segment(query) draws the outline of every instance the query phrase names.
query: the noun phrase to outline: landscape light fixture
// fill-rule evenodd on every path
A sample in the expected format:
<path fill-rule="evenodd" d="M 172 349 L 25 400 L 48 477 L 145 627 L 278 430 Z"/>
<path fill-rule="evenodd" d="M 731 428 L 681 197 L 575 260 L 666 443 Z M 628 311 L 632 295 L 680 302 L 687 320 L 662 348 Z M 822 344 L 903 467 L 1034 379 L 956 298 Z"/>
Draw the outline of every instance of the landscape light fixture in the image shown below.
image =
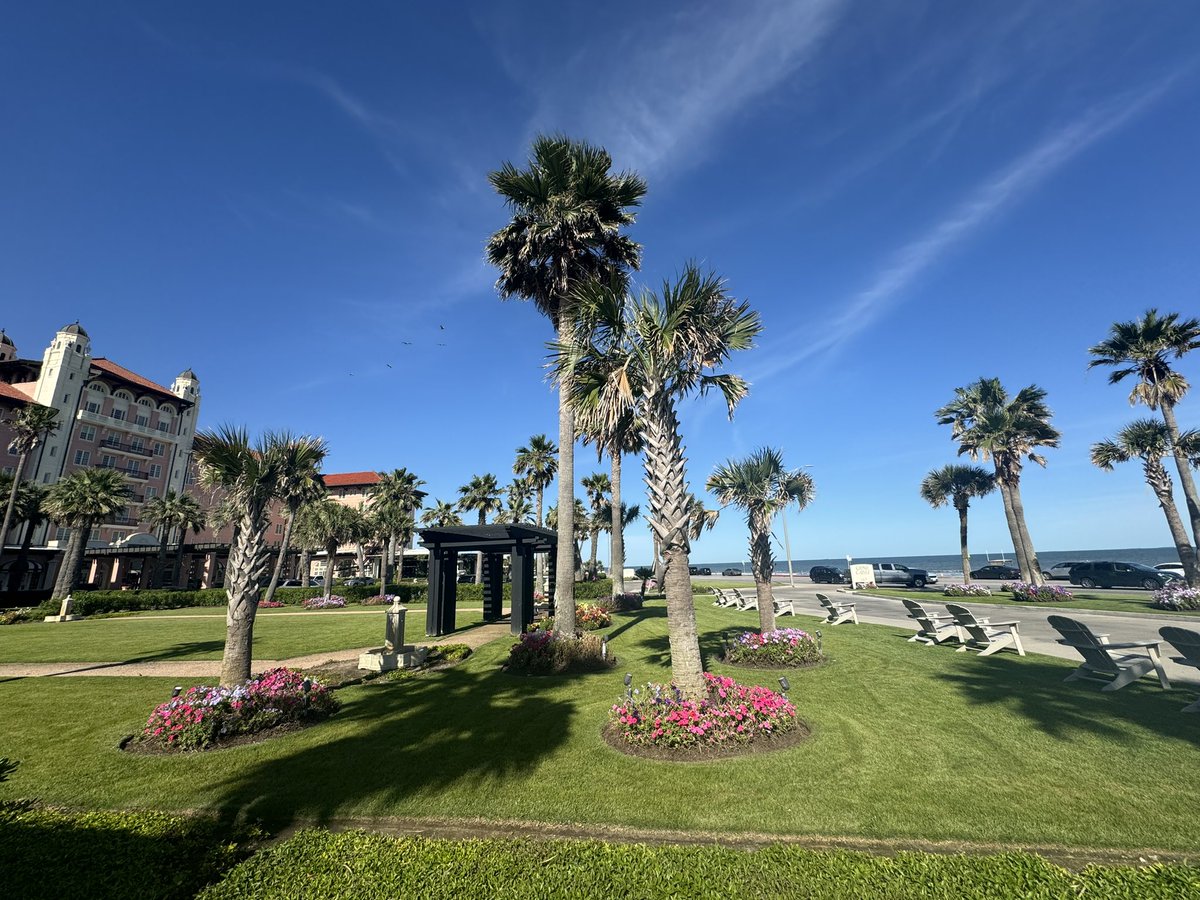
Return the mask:
<path fill-rule="evenodd" d="M 601 644 L 601 656 L 603 661 L 607 661 L 608 651 L 608 644 L 607 637 L 603 637 Z"/>
<path fill-rule="evenodd" d="M 173 690 L 172 697 L 175 698 L 179 696 L 183 690 L 182 686 L 175 686 Z"/>
<path fill-rule="evenodd" d="M 785 697 L 790 688 L 790 682 L 786 676 L 779 677 L 779 683 Z"/>
<path fill-rule="evenodd" d="M 624 678 L 624 684 L 626 688 L 626 695 L 628 699 L 632 699 L 632 674 L 627 672 Z"/>
<path fill-rule="evenodd" d="M 310 692 L 312 684 L 310 679 L 304 678 L 301 685 L 304 696 L 304 705 L 307 709 L 310 703 Z"/>

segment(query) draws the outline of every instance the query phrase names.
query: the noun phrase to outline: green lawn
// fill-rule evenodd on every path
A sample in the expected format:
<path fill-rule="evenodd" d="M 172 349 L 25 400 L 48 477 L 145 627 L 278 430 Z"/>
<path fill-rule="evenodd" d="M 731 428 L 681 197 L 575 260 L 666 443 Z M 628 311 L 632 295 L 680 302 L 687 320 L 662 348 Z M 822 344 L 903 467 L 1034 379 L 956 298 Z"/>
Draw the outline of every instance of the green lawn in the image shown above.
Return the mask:
<path fill-rule="evenodd" d="M 225 637 L 225 618 L 127 616 L 90 619 L 62 624 L 34 623 L 0 628 L 0 662 L 141 662 L 175 660 L 216 660 L 222 657 Z M 374 616 L 335 611 L 306 611 L 299 615 L 272 615 L 272 610 L 261 611 L 254 626 L 254 656 L 258 659 L 285 659 L 301 655 L 349 649 L 382 644 L 385 630 L 384 607 L 376 607 Z M 425 608 L 410 612 L 406 619 L 406 640 L 420 643 L 425 637 Z M 459 628 L 483 621 L 481 612 L 459 612 L 456 623 Z"/>
<path fill-rule="evenodd" d="M 613 673 L 551 678 L 514 678 L 498 670 L 510 642 L 496 640 L 457 667 L 416 678 L 342 689 L 344 709 L 327 723 L 252 746 L 174 757 L 126 755 L 115 750 L 119 739 L 138 728 L 153 705 L 171 694 L 172 680 L 145 678 L 15 679 L 0 683 L 0 754 L 23 761 L 12 781 L 0 786 L 0 797 L 37 796 L 48 802 L 92 808 L 196 809 L 280 826 L 297 821 L 323 823 L 348 817 L 435 816 L 698 830 L 1200 851 L 1194 800 L 1200 720 L 1178 710 L 1195 695 L 1139 683 L 1115 694 L 1100 694 L 1093 686 L 1061 683 L 1074 664 L 1046 657 L 978 656 L 906 643 L 908 632 L 872 625 L 824 629 L 831 665 L 790 673 L 791 694 L 814 735 L 793 749 L 712 763 L 674 764 L 626 757 L 605 745 L 599 731 L 628 671 L 637 683 L 667 678 L 666 612 L 656 604 L 638 613 L 619 614 L 607 634 L 621 664 Z M 721 631 L 747 622 L 700 600 L 697 611 L 706 655 L 717 652 Z M 736 674 L 742 680 L 774 685 L 779 672 L 753 671 Z M 95 624 L 135 628 L 152 623 L 124 618 Z M 363 619 L 325 614 L 333 628 Z"/>
<path fill-rule="evenodd" d="M 1049 609 L 1086 609 L 1125 613 L 1142 614 L 1200 615 L 1200 611 L 1170 611 L 1158 609 L 1150 605 L 1150 591 L 1126 593 L 1101 589 L 1086 591 L 1068 586 L 1075 598 L 1069 602 L 1037 603 L 1015 601 L 1010 594 L 999 591 L 999 585 L 991 586 L 994 592 L 992 597 L 976 598 L 972 597 L 952 598 L 945 597 L 940 586 L 921 590 L 900 588 L 877 588 L 857 592 L 869 595 L 949 602 L 984 603 L 1028 608 L 1033 607 Z"/>

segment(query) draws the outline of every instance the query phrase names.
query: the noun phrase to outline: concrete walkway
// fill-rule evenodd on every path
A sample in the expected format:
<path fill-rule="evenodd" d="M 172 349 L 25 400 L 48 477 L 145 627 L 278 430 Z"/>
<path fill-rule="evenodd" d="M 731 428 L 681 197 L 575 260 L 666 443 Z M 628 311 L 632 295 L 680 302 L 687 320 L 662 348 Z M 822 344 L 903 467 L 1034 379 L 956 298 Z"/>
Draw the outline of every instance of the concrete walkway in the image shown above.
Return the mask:
<path fill-rule="evenodd" d="M 1083 662 L 1077 652 L 1056 642 L 1061 637 L 1047 622 L 1048 615 L 1061 614 L 1085 623 L 1097 634 L 1108 634 L 1111 642 L 1161 640 L 1157 630 L 1164 625 L 1174 625 L 1200 631 L 1200 618 L 1165 614 L 1131 614 L 1079 609 L 1057 609 L 1049 605 L 1014 606 L 990 604 L 969 598 L 961 598 L 955 602 L 970 609 L 978 615 L 999 622 L 1018 621 L 1021 640 L 1026 651 Z M 833 586 L 777 586 L 773 587 L 776 598 L 794 600 L 798 616 L 808 613 L 815 617 L 824 618 L 824 613 L 815 596 L 817 592 L 855 602 L 860 621 L 897 627 L 915 632 L 917 627 L 898 598 L 855 595 Z M 1172 683 L 1200 686 L 1200 670 L 1175 664 L 1167 657 L 1175 652 L 1164 640 L 1159 649 L 1167 674 Z M 945 599 L 938 593 L 920 601 L 930 612 L 944 612 Z"/>
<path fill-rule="evenodd" d="M 219 677 L 221 664 L 219 660 L 163 661 L 132 663 L 112 662 L 80 662 L 0 664 L 0 678 L 67 676 L 143 677 L 173 677 L 182 679 Z M 282 660 L 255 659 L 252 663 L 252 671 L 261 672 L 275 667 L 310 668 L 329 662 L 339 662 L 357 660 L 360 654 L 378 647 L 359 648 L 313 654 Z M 477 626 L 437 638 L 421 641 L 420 645 L 464 644 L 474 649 L 510 634 L 510 624 L 506 621 Z"/>

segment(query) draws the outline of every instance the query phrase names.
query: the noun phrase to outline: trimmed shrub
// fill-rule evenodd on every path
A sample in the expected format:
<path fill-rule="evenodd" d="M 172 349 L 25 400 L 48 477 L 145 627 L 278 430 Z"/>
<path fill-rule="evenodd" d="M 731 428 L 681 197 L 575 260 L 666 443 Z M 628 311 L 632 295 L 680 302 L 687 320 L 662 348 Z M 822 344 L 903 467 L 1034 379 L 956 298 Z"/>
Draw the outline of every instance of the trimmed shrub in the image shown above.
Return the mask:
<path fill-rule="evenodd" d="M 1152 593 L 1151 605 L 1161 609 L 1172 610 L 1193 610 L 1200 609 L 1200 589 L 1189 587 L 1183 580 L 1172 580 L 1161 589 Z"/>
<path fill-rule="evenodd" d="M 643 608 L 644 602 L 642 595 L 636 592 L 626 592 L 626 593 L 615 595 L 611 598 L 612 606 L 614 612 L 623 612 L 639 610 Z"/>
<path fill-rule="evenodd" d="M 1073 594 L 1069 590 L 1057 585 L 1039 585 L 1018 582 L 1010 584 L 1001 584 L 1001 590 L 1011 592 L 1014 600 L 1024 602 L 1063 602 L 1073 600 Z"/>
<path fill-rule="evenodd" d="M 511 646 L 509 657 L 503 668 L 511 674 L 543 675 L 592 672 L 612 668 L 616 663 L 615 657 L 610 654 L 606 656 L 601 639 L 594 635 L 568 636 L 554 630 L 542 631 L 538 630 L 520 635 L 518 641 Z"/>
<path fill-rule="evenodd" d="M 684 698 L 674 685 L 647 684 L 644 694 L 640 689 L 611 707 L 610 722 L 628 743 L 645 746 L 685 749 L 720 746 L 751 741 L 755 738 L 788 732 L 796 725 L 796 710 L 792 703 L 780 693 L 758 686 L 744 686 L 727 677 L 703 673 L 708 693 L 706 698 L 698 700 Z"/>
<path fill-rule="evenodd" d="M 793 628 L 785 628 L 763 633 L 743 632 L 728 649 L 725 660 L 732 664 L 768 667 L 797 667 L 815 665 L 824 659 L 819 643 L 805 631 Z"/>
<path fill-rule="evenodd" d="M 943 589 L 943 595 L 949 597 L 983 597 L 992 596 L 992 592 L 990 588 L 981 584 L 970 583 L 968 584 L 948 584 Z"/>
<path fill-rule="evenodd" d="M 169 750 L 200 750 L 215 746 L 222 740 L 239 735 L 255 733 L 284 724 L 317 721 L 333 713 L 339 704 L 324 684 L 306 678 L 299 672 L 282 667 L 268 671 L 234 688 L 195 686 L 155 708 L 138 738 L 139 743 Z"/>

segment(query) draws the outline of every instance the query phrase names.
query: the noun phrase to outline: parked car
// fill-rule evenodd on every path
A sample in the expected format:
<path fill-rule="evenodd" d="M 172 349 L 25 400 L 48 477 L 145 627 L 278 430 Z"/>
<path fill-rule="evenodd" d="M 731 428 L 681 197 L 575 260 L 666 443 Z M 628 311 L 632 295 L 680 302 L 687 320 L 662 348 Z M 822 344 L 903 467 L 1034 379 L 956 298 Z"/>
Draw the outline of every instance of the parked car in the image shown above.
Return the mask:
<path fill-rule="evenodd" d="M 1174 574 L 1181 579 L 1185 577 L 1184 569 L 1181 563 L 1177 562 L 1173 563 L 1167 563 L 1157 564 L 1153 567 L 1157 570 Z"/>
<path fill-rule="evenodd" d="M 712 576 L 711 568 L 707 567 L 693 566 L 689 566 L 689 574 L 693 576 Z"/>
<path fill-rule="evenodd" d="M 722 576 L 741 576 L 743 573 L 740 568 L 726 567 L 722 572 Z"/>
<path fill-rule="evenodd" d="M 923 569 L 911 568 L 900 564 L 886 563 L 873 563 L 873 575 L 876 586 L 889 585 L 900 585 L 918 588 L 923 588 L 928 584 L 936 583 L 937 575 L 932 575 Z"/>
<path fill-rule="evenodd" d="M 279 585 L 281 587 L 300 587 L 302 583 L 300 579 L 288 579 L 280 582 Z"/>
<path fill-rule="evenodd" d="M 1058 563 L 1052 566 L 1047 570 L 1042 572 L 1043 578 L 1049 580 L 1059 580 L 1070 581 L 1070 573 L 1072 568 L 1081 563 L 1081 561 L 1069 561 Z"/>
<path fill-rule="evenodd" d="M 354 576 L 344 580 L 343 585 L 349 587 L 353 587 L 364 586 L 377 583 L 377 579 L 360 576 Z"/>
<path fill-rule="evenodd" d="M 810 569 L 809 574 L 810 580 L 815 583 L 844 583 L 846 579 L 845 574 L 841 569 L 835 567 L 825 566 L 815 566 Z"/>
<path fill-rule="evenodd" d="M 311 576 L 309 580 L 310 582 L 310 586 L 324 586 L 324 577 L 319 575 L 315 576 Z"/>
<path fill-rule="evenodd" d="M 1019 569 L 1005 565 L 989 564 L 969 573 L 971 580 L 1020 580 L 1021 574 Z"/>
<path fill-rule="evenodd" d="M 474 573 L 460 573 L 457 577 L 457 584 L 472 584 L 475 580 Z"/>
<path fill-rule="evenodd" d="M 1179 577 L 1173 573 L 1158 570 L 1144 564 L 1116 561 L 1083 562 L 1072 568 L 1070 574 L 1070 582 L 1085 588 L 1104 587 L 1131 587 L 1157 590 Z"/>

